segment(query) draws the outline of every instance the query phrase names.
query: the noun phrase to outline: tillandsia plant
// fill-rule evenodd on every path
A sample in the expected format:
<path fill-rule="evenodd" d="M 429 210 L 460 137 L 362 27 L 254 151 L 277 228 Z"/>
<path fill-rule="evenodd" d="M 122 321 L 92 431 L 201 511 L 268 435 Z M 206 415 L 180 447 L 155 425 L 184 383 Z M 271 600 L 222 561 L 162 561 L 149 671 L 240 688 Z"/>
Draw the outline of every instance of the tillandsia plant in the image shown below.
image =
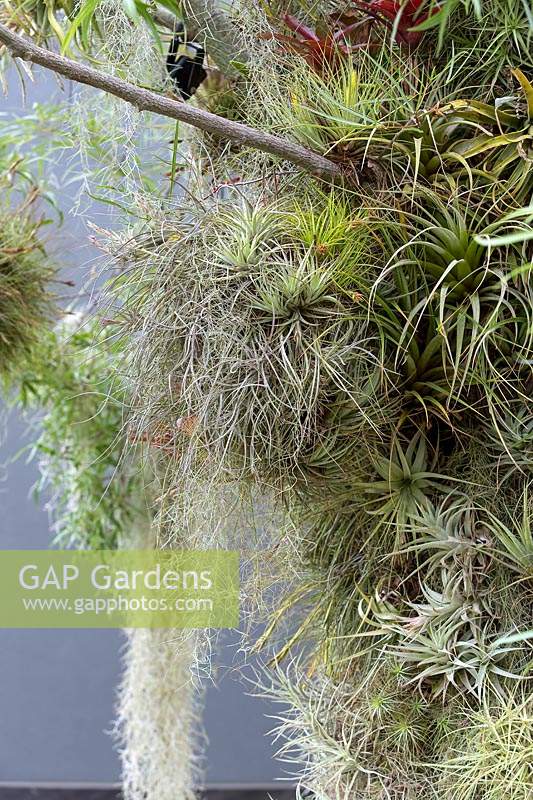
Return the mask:
<path fill-rule="evenodd" d="M 281 752 L 299 778 L 299 793 L 309 788 L 319 800 L 526 800 L 533 792 L 530 722 L 533 711 L 532 448 L 533 339 L 532 15 L 522 0 L 411 2 L 249 2 L 241 0 L 209 29 L 238 42 L 228 100 L 217 89 L 229 85 L 206 61 L 207 80 L 193 99 L 180 103 L 115 79 L 104 87 L 120 97 L 203 130 L 198 140 L 174 140 L 169 187 L 142 186 L 134 229 L 102 235 L 118 276 L 108 288 L 109 337 L 94 349 L 73 335 L 87 359 L 74 357 L 75 386 L 85 385 L 60 436 L 69 442 L 85 429 L 97 448 L 88 474 L 96 481 L 87 496 L 137 493 L 137 478 L 120 486 L 124 453 L 132 447 L 158 462 L 157 543 L 166 547 L 244 547 L 249 576 L 243 591 L 252 623 L 265 622 L 261 639 L 243 645 L 266 655 L 263 690 L 290 706 L 280 713 Z M 163 708 L 153 708 L 154 741 L 138 735 L 139 697 L 158 675 L 134 668 L 123 696 L 130 798 L 165 796 L 158 775 L 183 783 L 183 797 L 190 795 L 192 771 L 172 772 L 173 740 Z M 96 544 L 119 537 L 122 524 L 103 500 L 99 505 Z M 184 704 L 183 732 L 192 721 L 190 695 Z M 170 668 L 153 696 L 163 703 Z M 101 88 L 103 71 L 82 76 Z M 76 69 L 61 62 L 62 74 L 76 78 Z M 69 482 L 58 476 L 59 498 Z M 72 537 L 82 526 L 73 516 Z"/>
<path fill-rule="evenodd" d="M 45 220 L 38 208 L 40 193 L 27 174 L 21 157 L 0 152 L 0 190 L 2 197 L 0 204 L 0 380 L 4 388 L 9 387 L 15 375 L 23 369 L 26 362 L 31 357 L 45 330 L 51 326 L 57 313 L 54 282 L 56 271 L 45 251 L 41 235 Z"/>
<path fill-rule="evenodd" d="M 19 209 L 3 208 L 0 213 L 0 373 L 2 382 L 7 383 L 23 366 L 24 360 L 31 356 L 40 339 L 43 330 L 54 322 L 55 304 L 51 283 L 56 271 L 48 261 L 38 237 L 39 225 L 27 207 L 19 206 Z"/>

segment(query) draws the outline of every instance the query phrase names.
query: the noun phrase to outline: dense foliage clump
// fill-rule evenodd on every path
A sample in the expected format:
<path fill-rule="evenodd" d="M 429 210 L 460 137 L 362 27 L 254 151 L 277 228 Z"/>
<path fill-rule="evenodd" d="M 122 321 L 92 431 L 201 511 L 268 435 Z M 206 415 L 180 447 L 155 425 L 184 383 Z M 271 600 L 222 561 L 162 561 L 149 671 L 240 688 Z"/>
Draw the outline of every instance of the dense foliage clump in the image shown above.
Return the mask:
<path fill-rule="evenodd" d="M 300 763 L 301 783 L 322 798 L 526 798 L 532 790 L 531 744 L 523 729 L 532 709 L 530 682 L 533 617 L 531 516 L 532 265 L 533 174 L 531 170 L 532 75 L 529 60 L 530 21 L 518 8 L 520 34 L 497 47 L 487 13 L 456 4 L 446 19 L 440 6 L 427 15 L 415 40 L 398 34 L 399 5 L 389 26 L 386 12 L 369 3 L 370 20 L 357 5 L 341 19 L 321 4 L 263 15 L 246 9 L 259 58 L 239 90 L 256 123 L 290 136 L 337 161 L 346 172 L 345 188 L 321 188 L 293 174 L 255 185 L 267 165 L 236 151 L 215 164 L 215 179 L 227 186 L 200 207 L 163 221 L 163 235 L 130 242 L 131 257 L 143 265 L 128 276 L 129 305 L 138 315 L 134 347 L 137 387 L 133 406 L 151 444 L 169 455 L 169 486 L 187 486 L 191 472 L 209 483 L 257 484 L 287 516 L 273 549 L 282 567 L 278 597 L 259 646 L 270 646 L 276 664 L 274 696 L 288 702 L 293 712 L 279 725 L 289 763 Z"/>
<path fill-rule="evenodd" d="M 56 271 L 46 257 L 38 233 L 41 224 L 33 218 L 27 204 L 18 207 L 11 207 L 4 203 L 0 209 L 0 380 L 7 384 L 31 355 L 39 341 L 43 331 L 52 323 L 55 313 L 55 302 L 51 284 Z"/>

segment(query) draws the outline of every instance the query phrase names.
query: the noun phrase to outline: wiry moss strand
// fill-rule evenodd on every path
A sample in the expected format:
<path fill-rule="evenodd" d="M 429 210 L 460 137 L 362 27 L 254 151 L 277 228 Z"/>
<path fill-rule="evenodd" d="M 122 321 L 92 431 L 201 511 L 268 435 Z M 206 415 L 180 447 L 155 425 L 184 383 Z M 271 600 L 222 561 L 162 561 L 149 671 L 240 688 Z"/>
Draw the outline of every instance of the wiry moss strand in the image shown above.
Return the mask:
<path fill-rule="evenodd" d="M 193 671 L 197 647 L 194 635 L 185 631 L 135 629 L 128 632 L 128 645 L 125 657 L 125 669 L 120 688 L 116 736 L 122 748 L 123 778 L 124 797 L 128 800 L 195 800 L 200 766 L 195 753 L 199 732 L 199 709 L 201 690 L 196 684 Z"/>

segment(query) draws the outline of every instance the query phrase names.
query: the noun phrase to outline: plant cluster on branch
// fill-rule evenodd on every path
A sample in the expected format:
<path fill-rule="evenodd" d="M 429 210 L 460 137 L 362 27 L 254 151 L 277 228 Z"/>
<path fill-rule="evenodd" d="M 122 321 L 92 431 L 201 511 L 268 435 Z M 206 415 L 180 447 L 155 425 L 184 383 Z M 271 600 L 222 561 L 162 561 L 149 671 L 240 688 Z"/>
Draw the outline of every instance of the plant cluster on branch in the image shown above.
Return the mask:
<path fill-rule="evenodd" d="M 530 44 L 533 20 L 522 1 L 333 2 L 242 3 L 232 6 L 228 19 L 255 58 L 233 64 L 242 78 L 231 82 L 230 105 L 216 93 L 224 78 L 210 76 L 192 105 L 176 102 L 25 45 L 0 30 L 0 36 L 17 53 L 146 108 L 192 124 L 208 134 L 193 141 L 188 186 L 182 199 L 143 221 L 142 230 L 109 240 L 121 272 L 111 285 L 113 331 L 127 390 L 126 441 L 144 445 L 157 460 L 161 489 L 156 512 L 163 546 L 225 547 L 245 541 L 250 606 L 266 612 L 264 632 L 253 648 L 268 655 L 263 690 L 288 705 L 279 717 L 280 754 L 319 800 L 527 800 L 533 790 L 531 725 L 533 621 L 533 279 L 533 75 Z M 232 514 L 248 496 L 256 505 L 231 536 Z M 278 529 L 262 535 L 253 524 L 272 511 Z M 229 121 L 204 114 L 194 103 L 231 114 Z M 231 140 L 231 147 L 212 146 L 211 133 Z M 144 795 L 155 800 L 152 778 Z M 161 759 L 160 737 L 152 750 Z"/>

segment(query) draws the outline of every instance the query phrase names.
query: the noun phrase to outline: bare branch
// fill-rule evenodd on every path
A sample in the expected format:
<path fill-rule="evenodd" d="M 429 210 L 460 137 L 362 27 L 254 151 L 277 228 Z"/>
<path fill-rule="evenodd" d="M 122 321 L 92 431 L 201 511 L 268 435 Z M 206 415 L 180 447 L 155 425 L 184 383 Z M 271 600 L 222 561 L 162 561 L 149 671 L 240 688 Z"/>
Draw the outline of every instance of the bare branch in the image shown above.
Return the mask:
<path fill-rule="evenodd" d="M 223 139 L 234 141 L 291 162 L 315 176 L 332 181 L 338 181 L 341 177 L 341 169 L 330 160 L 299 145 L 241 123 L 235 122 L 149 90 L 144 89 L 38 46 L 26 38 L 15 33 L 0 23 L 0 41 L 17 57 L 42 66 L 76 82 L 91 86 L 118 97 L 135 106 L 141 111 L 148 111 L 181 121 Z"/>

